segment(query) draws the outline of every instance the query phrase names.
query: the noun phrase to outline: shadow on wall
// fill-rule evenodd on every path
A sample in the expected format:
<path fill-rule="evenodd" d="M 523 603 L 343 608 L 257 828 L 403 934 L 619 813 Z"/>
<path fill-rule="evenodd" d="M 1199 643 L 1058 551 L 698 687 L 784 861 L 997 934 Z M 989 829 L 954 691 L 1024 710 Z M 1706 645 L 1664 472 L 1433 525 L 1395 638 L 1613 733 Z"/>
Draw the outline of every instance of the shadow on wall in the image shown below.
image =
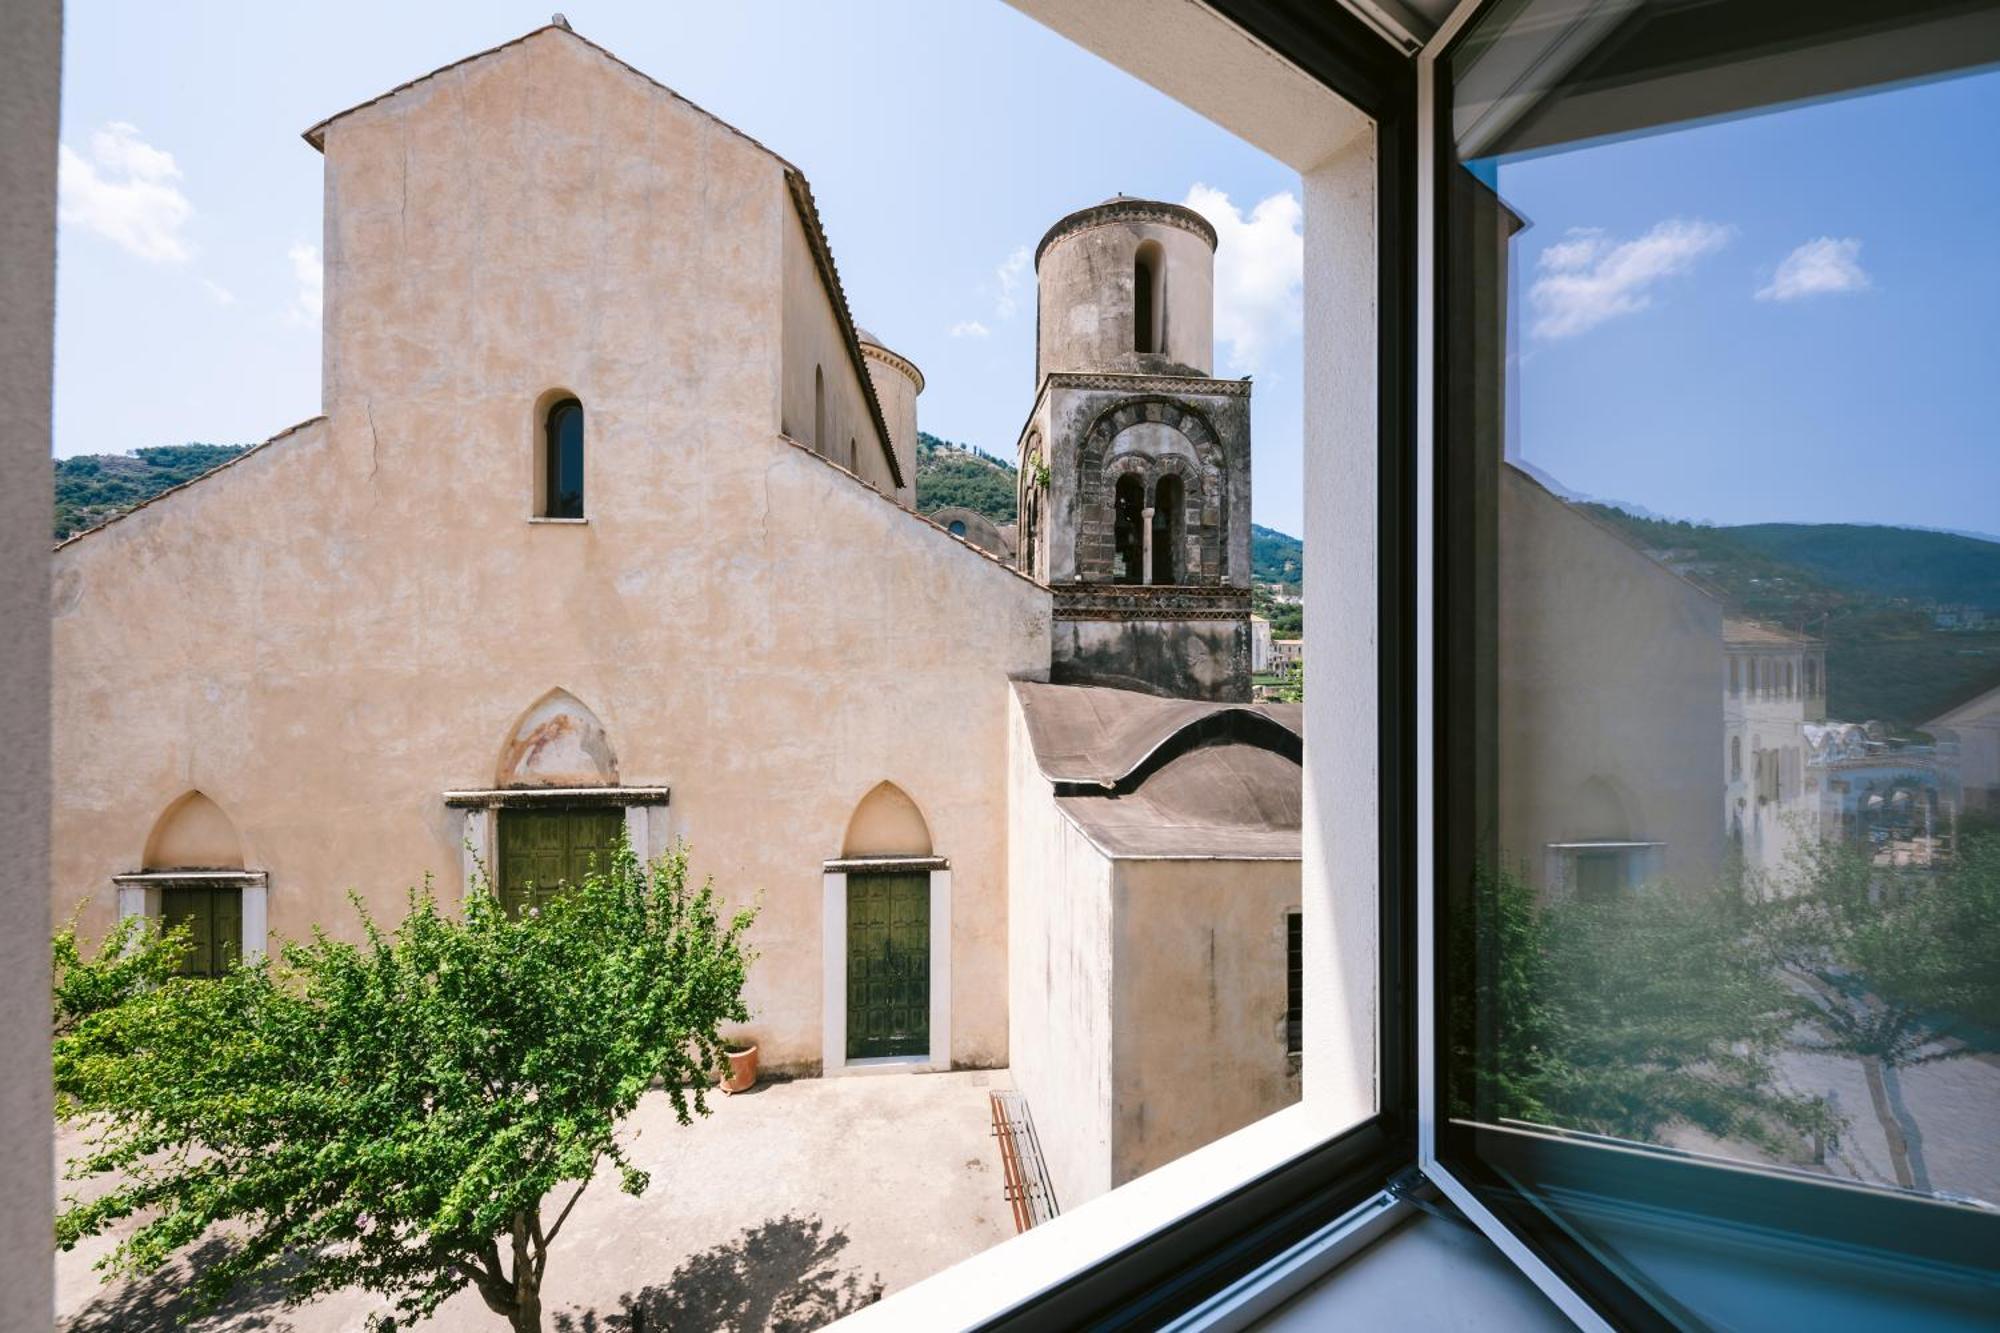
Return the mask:
<path fill-rule="evenodd" d="M 664 1282 L 620 1297 L 617 1310 L 604 1315 L 594 1311 L 558 1314 L 553 1323 L 559 1333 L 666 1333 L 670 1330 L 716 1329 L 747 1333 L 800 1333 L 821 1327 L 879 1300 L 885 1288 L 879 1278 L 864 1280 L 857 1270 L 842 1271 L 835 1261 L 849 1242 L 844 1230 L 828 1230 L 819 1218 L 788 1214 L 742 1232 L 734 1239 L 691 1256 Z"/>
<path fill-rule="evenodd" d="M 71 1319 L 59 1325 L 63 1333 L 178 1333 L 190 1327 L 186 1320 L 192 1306 L 187 1291 L 192 1274 L 221 1259 L 232 1248 L 226 1239 L 212 1238 L 198 1244 L 179 1261 L 142 1278 L 121 1282 L 105 1291 Z M 281 1330 L 293 1327 L 275 1316 L 283 1303 L 283 1292 L 275 1283 L 237 1290 L 221 1308 L 199 1322 L 202 1327 L 224 1326 L 233 1333 L 251 1330 Z"/>

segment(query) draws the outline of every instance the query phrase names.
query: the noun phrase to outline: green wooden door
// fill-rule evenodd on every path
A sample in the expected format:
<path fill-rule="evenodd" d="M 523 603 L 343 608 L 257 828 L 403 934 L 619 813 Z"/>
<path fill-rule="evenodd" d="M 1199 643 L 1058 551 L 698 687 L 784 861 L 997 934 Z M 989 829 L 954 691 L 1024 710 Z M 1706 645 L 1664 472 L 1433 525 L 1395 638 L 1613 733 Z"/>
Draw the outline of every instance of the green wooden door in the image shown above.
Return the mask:
<path fill-rule="evenodd" d="M 203 887 L 169 887 L 162 890 L 161 919 L 163 929 L 186 923 L 190 931 L 192 947 L 178 968 L 181 976 L 216 977 L 239 960 L 242 931 L 241 894 L 237 888 Z"/>
<path fill-rule="evenodd" d="M 499 817 L 500 849 L 500 900 L 510 915 L 543 905 L 568 882 L 580 880 L 593 868 L 607 869 L 611 852 L 624 826 L 623 812 L 616 808 L 589 807 L 501 810 Z"/>
<path fill-rule="evenodd" d="M 847 1055 L 850 1059 L 890 1056 L 925 1055 L 929 1052 L 930 963 L 929 876 L 924 873 L 852 875 L 848 876 Z"/>

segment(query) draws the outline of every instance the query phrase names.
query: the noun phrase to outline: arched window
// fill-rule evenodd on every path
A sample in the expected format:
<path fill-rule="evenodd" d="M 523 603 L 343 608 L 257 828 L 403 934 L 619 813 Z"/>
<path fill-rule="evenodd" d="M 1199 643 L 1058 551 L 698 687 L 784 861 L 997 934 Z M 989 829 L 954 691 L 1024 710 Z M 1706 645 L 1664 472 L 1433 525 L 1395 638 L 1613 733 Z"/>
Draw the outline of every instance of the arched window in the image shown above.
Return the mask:
<path fill-rule="evenodd" d="M 1134 309 L 1135 351 L 1139 353 L 1153 353 L 1160 350 L 1158 320 L 1161 291 L 1159 280 L 1162 264 L 1161 250 L 1156 242 L 1149 241 L 1139 245 L 1134 264 Z"/>
<path fill-rule="evenodd" d="M 963 539 L 967 534 L 967 526 L 963 520 L 955 519 L 948 524 L 947 530 L 953 535 Z"/>
<path fill-rule="evenodd" d="M 1169 475 L 1161 478 L 1156 487 L 1153 513 L 1152 560 L 1152 583 L 1160 585 L 1171 585 L 1181 581 L 1182 564 L 1180 557 L 1182 518 L 1183 484 L 1178 476 Z"/>
<path fill-rule="evenodd" d="M 814 383 L 814 433 L 810 443 L 815 450 L 824 454 L 827 450 L 826 439 L 826 412 L 824 379 L 822 367 L 816 365 Z"/>
<path fill-rule="evenodd" d="M 1128 474 L 1119 478 L 1115 489 L 1114 544 L 1116 556 L 1115 581 L 1130 584 L 1143 583 L 1143 558 L 1145 490 L 1143 479 L 1135 475 Z"/>
<path fill-rule="evenodd" d="M 584 414 L 580 402 L 575 397 L 563 397 L 551 404 L 544 417 L 542 443 L 542 517 L 581 519 L 584 515 Z"/>

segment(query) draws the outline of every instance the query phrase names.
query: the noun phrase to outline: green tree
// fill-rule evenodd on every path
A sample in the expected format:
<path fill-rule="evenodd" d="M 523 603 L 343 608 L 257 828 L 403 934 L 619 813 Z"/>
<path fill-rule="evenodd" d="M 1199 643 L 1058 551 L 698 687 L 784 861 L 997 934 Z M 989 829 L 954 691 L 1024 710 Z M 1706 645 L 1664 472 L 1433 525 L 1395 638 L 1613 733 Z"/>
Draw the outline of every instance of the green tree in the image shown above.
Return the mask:
<path fill-rule="evenodd" d="M 1892 1070 L 1959 1058 L 1991 1047 L 2000 1028 L 2000 833 L 1991 825 L 1967 819 L 1953 854 L 1935 865 L 1879 865 L 1871 848 L 1854 843 L 1800 839 L 1784 869 L 1766 886 L 1760 933 L 1766 950 L 1810 999 L 1805 1048 L 1854 1058 L 1862 1068 L 1898 1181 L 1904 1188 L 1930 1188 L 1919 1141 L 1904 1131 L 1914 1118 L 1898 1094 Z"/>
<path fill-rule="evenodd" d="M 1805 1143 L 1830 1141 L 1841 1123 L 1822 1099 L 1791 1094 L 1779 1082 L 1773 1060 L 1800 1019 L 1801 1003 L 1762 949 L 1739 898 L 1725 887 L 1691 892 L 1664 883 L 1595 900 L 1577 894 L 1544 900 L 1518 875 L 1488 868 L 1475 877 L 1472 928 L 1454 930 L 1452 1035 L 1464 1073 L 1453 1091 L 1460 1113 L 1487 1120 L 1512 1119 L 1655 1143 L 1675 1124 L 1691 1125 L 1719 1138 L 1751 1142 L 1782 1158 L 1798 1157 Z"/>
<path fill-rule="evenodd" d="M 173 979 L 191 943 L 185 923 L 163 933 L 151 918 L 136 916 L 119 920 L 92 956 L 84 958 L 73 917 L 53 938 L 53 1029 L 58 1038 L 71 1032 L 86 1018 L 117 1007 L 130 998 Z"/>
<path fill-rule="evenodd" d="M 517 1331 L 541 1329 L 541 1289 L 551 1247 L 601 1161 L 617 1165 L 629 1193 L 649 1184 L 620 1148 L 616 1130 L 654 1081 L 661 1081 L 682 1124 L 707 1111 L 704 1093 L 724 1055 L 718 1026 L 743 1019 L 749 912 L 725 918 L 711 885 L 689 889 L 683 850 L 645 867 L 622 845 L 606 866 L 533 915 L 510 919 L 485 884 L 474 884 L 460 918 L 445 914 L 427 882 L 393 933 L 363 915 L 361 945 L 316 937 L 210 981 L 151 978 L 117 1003 L 65 1013 L 54 1064 L 65 1113 L 93 1134 L 88 1153 L 70 1164 L 69 1178 L 104 1177 L 104 1193 L 66 1199 L 56 1230 L 64 1249 L 129 1217 L 144 1219 L 106 1261 L 112 1272 L 151 1272 L 218 1225 L 233 1239 L 228 1255 L 194 1275 L 196 1306 L 210 1309 L 246 1278 L 275 1281 L 293 1304 L 351 1285 L 388 1295 L 399 1316 L 421 1318 L 468 1284 Z M 553 1193 L 574 1184 L 550 1217 Z"/>

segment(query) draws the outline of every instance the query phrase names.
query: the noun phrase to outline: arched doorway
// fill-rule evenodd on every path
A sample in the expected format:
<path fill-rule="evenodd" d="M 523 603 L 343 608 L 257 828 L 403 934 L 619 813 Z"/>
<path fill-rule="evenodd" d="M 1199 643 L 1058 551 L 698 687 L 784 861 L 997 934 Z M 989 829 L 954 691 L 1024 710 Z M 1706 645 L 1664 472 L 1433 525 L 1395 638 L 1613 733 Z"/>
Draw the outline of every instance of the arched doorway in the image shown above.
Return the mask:
<path fill-rule="evenodd" d="M 826 932 L 827 996 L 823 1042 L 825 1072 L 893 1062 L 924 1068 L 949 1068 L 949 866 L 935 854 L 928 823 L 913 799 L 894 782 L 880 781 L 859 800 L 847 823 L 839 858 L 825 864 L 824 928 Z"/>

